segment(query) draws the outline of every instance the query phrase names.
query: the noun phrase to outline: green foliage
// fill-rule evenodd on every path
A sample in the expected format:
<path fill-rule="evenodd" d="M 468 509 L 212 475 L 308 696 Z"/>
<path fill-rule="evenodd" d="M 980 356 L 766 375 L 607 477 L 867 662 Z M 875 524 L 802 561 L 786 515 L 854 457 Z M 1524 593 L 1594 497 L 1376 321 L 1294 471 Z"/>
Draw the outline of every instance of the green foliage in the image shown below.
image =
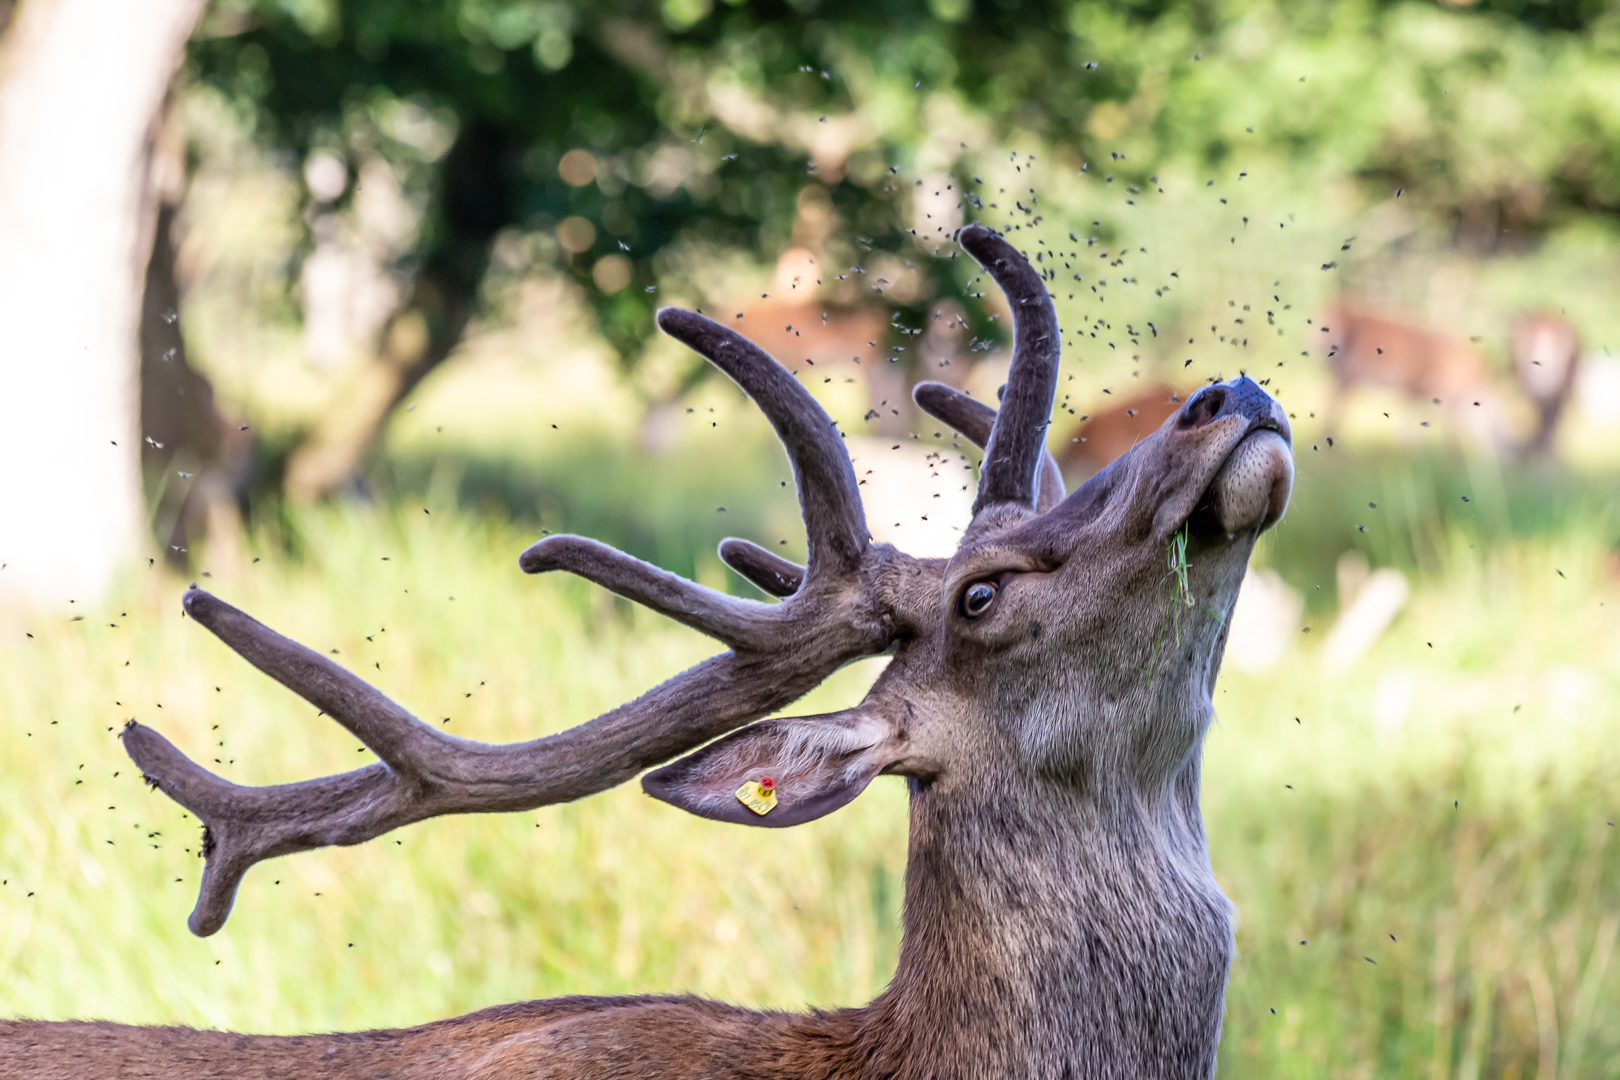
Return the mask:
<path fill-rule="evenodd" d="M 1287 517 L 1261 541 L 1259 559 L 1302 587 L 1309 612 L 1333 611 L 1335 563 L 1345 550 L 1359 551 L 1374 566 L 1387 566 L 1422 575 L 1443 574 L 1457 555 L 1457 547 L 1472 551 L 1497 550 L 1525 540 L 1543 541 L 1578 532 L 1608 546 L 1620 546 L 1620 526 L 1610 494 L 1614 480 L 1606 470 L 1590 477 L 1539 462 L 1517 463 L 1452 453 L 1384 451 L 1356 456 L 1305 451 Z"/>
<path fill-rule="evenodd" d="M 938 296 L 961 294 L 956 265 L 927 258 L 939 239 L 917 229 L 914 189 L 923 177 L 950 175 L 969 217 L 989 214 L 970 180 L 1017 150 L 1048 161 L 1047 176 L 1106 173 L 1109 183 L 1153 191 L 1164 172 L 1228 175 L 1263 166 L 1286 173 L 1283 195 L 1317 217 L 1343 217 L 1326 203 L 1404 198 L 1400 204 L 1474 253 L 1516 252 L 1620 210 L 1620 22 L 1610 6 L 1590 0 L 1447 7 L 1425 3 L 1131 2 L 746 3 L 547 0 L 217 0 L 189 58 L 195 77 L 230 98 L 268 146 L 300 160 L 319 147 L 344 155 L 353 169 L 373 154 L 388 160 L 426 216 L 404 263 L 432 328 L 456 329 L 446 311 L 477 296 L 498 237 L 515 238 L 502 250 L 505 268 L 561 267 L 583 286 L 602 331 L 627 365 L 638 361 L 663 292 L 706 296 L 698 251 L 744 251 L 768 261 L 796 240 L 820 249 L 830 271 L 887 251 L 915 261 L 923 281 L 912 291 L 881 296 L 913 325 Z M 1042 187 L 1043 212 L 1074 226 L 1086 211 Z M 991 328 L 972 295 L 964 300 L 975 335 Z M 558 167 L 570 150 L 592 155 L 565 180 Z M 875 297 L 853 288 L 822 293 L 836 304 Z M 570 217 L 592 223 L 557 242 L 556 227 Z M 593 274 L 604 260 L 622 258 L 630 270 Z M 807 220 L 805 199 L 831 216 Z"/>
<path fill-rule="evenodd" d="M 373 472 L 386 492 L 424 495 L 436 506 L 500 514 L 532 528 L 589 535 L 685 577 L 720 571 L 715 552 L 720 540 L 735 535 L 759 538 L 785 556 L 803 560 L 802 528 L 791 488 L 791 472 L 777 445 L 736 436 L 728 440 L 731 459 L 726 469 L 713 469 L 713 451 L 688 445 L 659 456 L 627 452 L 621 443 L 602 439 L 578 440 L 541 459 L 440 449 L 430 455 L 415 447 L 393 452 Z M 760 596 L 752 587 L 729 575 L 717 583 L 741 595 Z"/>
<path fill-rule="evenodd" d="M 754 4 L 692 18 L 702 7 L 393 0 L 367 0 L 324 8 L 318 19 L 299 8 L 270 1 L 217 5 L 212 18 L 219 31 L 198 36 L 190 53 L 196 75 L 253 115 L 266 142 L 302 157 L 320 147 L 358 158 L 381 152 L 429 208 L 413 260 L 437 287 L 471 294 L 487 269 L 490 245 L 502 229 L 547 232 L 566 217 L 582 216 L 598 227 L 583 251 L 554 253 L 589 290 L 605 334 L 623 352 L 633 352 L 650 331 L 663 252 L 681 239 L 772 254 L 791 238 L 801 187 L 823 181 L 838 216 L 840 254 L 901 247 L 904 229 L 891 162 L 904 164 L 921 125 L 920 94 L 899 94 L 905 79 L 955 75 L 955 60 L 975 38 L 1004 36 L 1019 26 L 1011 17 L 940 24 L 912 5 L 846 5 L 805 18 L 792 7 Z M 1010 103 L 1036 86 L 1035 69 L 1062 65 L 1048 34 L 1035 46 L 1000 52 L 964 73 L 967 83 Z M 806 151 L 817 138 L 812 115 L 846 118 L 863 110 L 852 156 L 838 151 L 826 176 L 806 175 Z M 635 266 L 630 288 L 591 288 L 595 262 L 627 251 Z M 573 184 L 558 174 L 562 156 L 575 148 L 592 152 L 595 171 Z M 704 82 L 718 71 L 724 86 Z"/>

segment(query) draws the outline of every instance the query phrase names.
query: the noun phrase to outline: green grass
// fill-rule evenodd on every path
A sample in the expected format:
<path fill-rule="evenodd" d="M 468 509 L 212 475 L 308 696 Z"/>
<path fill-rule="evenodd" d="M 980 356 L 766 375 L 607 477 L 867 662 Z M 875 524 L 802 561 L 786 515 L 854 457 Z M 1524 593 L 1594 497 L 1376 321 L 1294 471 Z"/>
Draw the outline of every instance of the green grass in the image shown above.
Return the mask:
<path fill-rule="evenodd" d="M 796 1007 L 861 1003 L 882 988 L 895 963 L 905 843 L 905 793 L 888 779 L 833 817 L 788 831 L 741 830 L 697 819 L 643 797 L 635 786 L 536 813 L 425 822 L 358 849 L 324 850 L 267 863 L 249 874 L 228 927 L 204 941 L 184 929 L 200 869 L 195 822 L 140 782 L 115 737 L 132 715 L 240 783 L 300 780 L 372 760 L 351 738 L 179 615 L 180 579 L 145 567 L 126 576 L 112 601 L 91 611 L 50 611 L 0 628 L 0 1014 L 207 1025 L 270 1033 L 411 1024 L 505 1001 L 569 993 L 685 990 L 755 1005 Z M 1242 912 L 1223 1049 L 1223 1076 L 1544 1077 L 1620 1077 L 1620 960 L 1613 957 L 1620 907 L 1620 722 L 1620 596 L 1601 523 L 1576 524 L 1532 540 L 1477 545 L 1458 529 L 1429 544 L 1431 566 L 1395 628 L 1344 677 L 1320 673 L 1312 645 L 1328 627 L 1332 605 L 1311 607 L 1301 644 L 1269 675 L 1224 674 L 1207 753 L 1205 803 L 1216 874 Z M 713 652 L 710 642 L 566 578 L 521 576 L 514 557 L 533 536 L 470 514 L 331 510 L 299 520 L 300 561 L 265 546 L 202 582 L 280 630 L 338 656 L 416 712 L 468 737 L 516 740 L 576 724 Z M 854 701 L 875 672 L 870 662 L 847 669 L 797 708 L 816 712 Z"/>
<path fill-rule="evenodd" d="M 1216 871 L 1243 914 L 1223 1058 L 1231 1075 L 1340 1076 L 1554 1076 L 1620 1076 L 1620 965 L 1610 962 L 1620 910 L 1620 812 L 1620 755 L 1613 751 L 1617 588 L 1606 575 L 1604 546 L 1568 537 L 1563 542 L 1475 557 L 1463 547 L 1442 579 L 1420 586 L 1407 613 L 1375 651 L 1341 679 L 1318 674 L 1304 652 L 1297 671 L 1259 678 L 1228 672 L 1216 693 L 1220 721 L 1207 755 L 1206 810 Z M 1400 726 L 1377 716 L 1391 685 L 1408 687 L 1410 711 Z"/>

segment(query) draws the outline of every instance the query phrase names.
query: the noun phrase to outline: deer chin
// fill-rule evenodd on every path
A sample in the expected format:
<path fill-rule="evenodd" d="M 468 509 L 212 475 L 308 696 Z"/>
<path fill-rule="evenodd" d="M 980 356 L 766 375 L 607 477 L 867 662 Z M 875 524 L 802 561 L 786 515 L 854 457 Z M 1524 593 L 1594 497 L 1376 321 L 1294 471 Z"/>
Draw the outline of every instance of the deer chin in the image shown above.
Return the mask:
<path fill-rule="evenodd" d="M 1231 452 L 1210 484 L 1195 516 L 1197 524 L 1211 531 L 1217 530 L 1229 536 L 1245 532 L 1262 532 L 1281 519 L 1289 501 L 1294 475 L 1294 464 L 1288 441 L 1274 429 L 1257 429 L 1245 436 Z"/>

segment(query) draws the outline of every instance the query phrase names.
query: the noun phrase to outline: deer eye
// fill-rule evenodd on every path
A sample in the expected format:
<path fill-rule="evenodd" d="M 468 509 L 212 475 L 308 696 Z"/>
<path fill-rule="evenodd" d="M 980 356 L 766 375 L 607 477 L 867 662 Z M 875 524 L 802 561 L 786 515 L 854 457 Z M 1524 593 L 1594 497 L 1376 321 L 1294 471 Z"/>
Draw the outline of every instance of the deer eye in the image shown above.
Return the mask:
<path fill-rule="evenodd" d="M 988 581 L 980 581 L 969 585 L 963 594 L 961 605 L 962 614 L 969 619 L 977 618 L 985 613 L 994 601 L 998 591 L 996 583 Z"/>

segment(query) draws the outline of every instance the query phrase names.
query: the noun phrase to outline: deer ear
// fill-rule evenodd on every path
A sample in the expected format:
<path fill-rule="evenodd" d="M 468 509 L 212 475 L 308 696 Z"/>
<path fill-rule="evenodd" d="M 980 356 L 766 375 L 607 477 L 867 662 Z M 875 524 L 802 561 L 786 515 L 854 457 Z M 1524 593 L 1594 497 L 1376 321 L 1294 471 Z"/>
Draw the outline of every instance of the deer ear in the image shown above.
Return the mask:
<path fill-rule="evenodd" d="M 766 827 L 787 827 L 819 818 L 851 802 L 875 776 L 904 756 L 905 735 L 885 718 L 857 709 L 846 713 L 764 721 L 737 731 L 643 777 L 642 786 L 647 794 L 698 815 L 716 820 Z M 773 796 L 761 797 L 760 783 L 769 777 Z"/>

